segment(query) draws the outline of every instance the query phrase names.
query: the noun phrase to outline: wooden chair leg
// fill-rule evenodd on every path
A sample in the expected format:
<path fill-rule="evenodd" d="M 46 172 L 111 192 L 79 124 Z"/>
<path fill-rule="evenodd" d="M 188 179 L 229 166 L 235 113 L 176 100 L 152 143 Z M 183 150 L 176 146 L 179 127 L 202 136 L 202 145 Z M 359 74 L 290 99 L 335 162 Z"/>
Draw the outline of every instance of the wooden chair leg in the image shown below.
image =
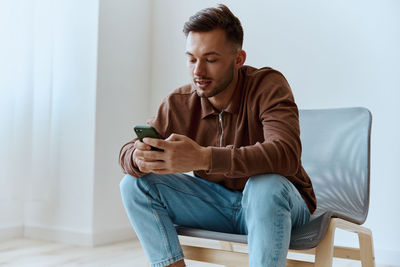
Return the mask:
<path fill-rule="evenodd" d="M 334 225 L 331 220 L 331 222 L 324 237 L 321 242 L 320 242 L 316 248 L 315 257 L 315 267 L 331 267 L 332 265 L 333 254 L 334 248 L 334 239 L 335 229 Z"/>
<path fill-rule="evenodd" d="M 223 241 L 219 241 L 220 246 L 222 250 L 231 251 L 233 252 L 233 247 L 231 243 L 232 242 Z M 225 267 L 229 267 L 229 265 L 224 265 Z"/>
<path fill-rule="evenodd" d="M 219 242 L 221 249 L 229 251 L 233 251 L 233 247 L 231 242 L 223 241 L 219 241 Z"/>
<path fill-rule="evenodd" d="M 362 264 L 363 267 L 375 267 L 375 262 L 374 251 L 373 246 L 372 233 L 358 233 L 360 250 L 360 256 Z"/>

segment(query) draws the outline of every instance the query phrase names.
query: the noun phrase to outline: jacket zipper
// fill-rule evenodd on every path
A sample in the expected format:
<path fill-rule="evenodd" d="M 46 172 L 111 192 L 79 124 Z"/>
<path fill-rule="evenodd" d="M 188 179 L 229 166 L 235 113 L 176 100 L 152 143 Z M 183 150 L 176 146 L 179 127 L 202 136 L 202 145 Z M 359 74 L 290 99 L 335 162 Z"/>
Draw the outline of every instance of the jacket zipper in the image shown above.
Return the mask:
<path fill-rule="evenodd" d="M 219 144 L 220 142 L 219 146 L 222 147 L 222 143 L 224 131 L 222 117 L 223 112 L 222 110 L 219 114 L 219 122 L 221 130 L 220 140 L 218 141 L 220 141 Z"/>

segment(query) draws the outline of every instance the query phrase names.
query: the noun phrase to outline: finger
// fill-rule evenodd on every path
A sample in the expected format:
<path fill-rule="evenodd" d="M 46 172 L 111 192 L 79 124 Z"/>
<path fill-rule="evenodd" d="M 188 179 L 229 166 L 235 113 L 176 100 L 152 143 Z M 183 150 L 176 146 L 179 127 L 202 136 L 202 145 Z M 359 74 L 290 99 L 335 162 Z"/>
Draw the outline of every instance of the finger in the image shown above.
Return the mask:
<path fill-rule="evenodd" d="M 144 160 L 143 156 L 143 152 L 147 152 L 145 151 L 147 150 L 135 149 L 133 153 L 133 157 L 136 159 Z"/>
<path fill-rule="evenodd" d="M 142 160 L 147 161 L 152 161 L 163 160 L 164 156 L 164 153 L 160 152 L 161 151 L 156 151 L 152 150 L 150 151 L 136 150 L 134 154 L 136 157 Z"/>
<path fill-rule="evenodd" d="M 139 140 L 137 140 L 134 145 L 134 146 L 136 149 L 145 150 L 151 150 L 151 147 L 148 145 L 144 143 Z"/>
<path fill-rule="evenodd" d="M 143 141 L 146 144 L 157 148 L 162 149 L 164 150 L 167 146 L 167 144 L 165 140 L 153 138 L 144 138 Z"/>
<path fill-rule="evenodd" d="M 163 169 L 165 169 L 165 162 L 161 161 L 148 162 L 141 160 L 137 160 L 137 165 L 139 169 L 143 172 L 154 172 Z"/>
<path fill-rule="evenodd" d="M 139 159 L 135 158 L 134 160 L 136 165 L 139 170 L 140 171 L 146 173 L 147 173 L 147 170 L 144 169 L 143 161 Z"/>
<path fill-rule="evenodd" d="M 146 173 L 150 172 L 150 170 L 148 170 L 146 165 L 144 161 L 139 159 L 135 159 L 135 162 L 140 171 Z"/>
<path fill-rule="evenodd" d="M 142 158 L 140 156 L 140 151 L 142 150 L 136 149 L 135 149 L 133 153 L 133 157 L 135 160 L 135 161 Z"/>

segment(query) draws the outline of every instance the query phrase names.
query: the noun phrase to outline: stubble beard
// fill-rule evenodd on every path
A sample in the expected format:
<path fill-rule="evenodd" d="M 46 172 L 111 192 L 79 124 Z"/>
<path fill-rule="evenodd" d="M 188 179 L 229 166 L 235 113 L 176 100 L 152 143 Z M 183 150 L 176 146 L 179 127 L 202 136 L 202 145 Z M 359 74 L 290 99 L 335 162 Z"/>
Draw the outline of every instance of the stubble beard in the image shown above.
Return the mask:
<path fill-rule="evenodd" d="M 215 85 L 215 87 L 209 92 L 204 91 L 197 87 L 197 84 L 196 86 L 195 81 L 193 81 L 195 85 L 196 89 L 196 92 L 199 97 L 206 98 L 210 98 L 215 96 L 224 91 L 231 83 L 233 79 L 234 75 L 234 64 L 232 63 L 230 67 L 224 76 L 226 78 L 222 80 L 222 81 Z M 205 78 L 203 79 L 207 79 L 209 78 Z M 203 77 L 198 77 L 201 78 Z"/>

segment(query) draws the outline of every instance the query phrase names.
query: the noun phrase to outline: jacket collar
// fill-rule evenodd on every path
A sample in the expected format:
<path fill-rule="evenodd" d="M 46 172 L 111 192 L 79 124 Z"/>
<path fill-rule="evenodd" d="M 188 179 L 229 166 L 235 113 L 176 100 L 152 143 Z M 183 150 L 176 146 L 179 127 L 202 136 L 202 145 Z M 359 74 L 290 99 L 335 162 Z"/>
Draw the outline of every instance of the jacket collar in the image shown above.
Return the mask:
<path fill-rule="evenodd" d="M 242 88 L 243 74 L 241 70 L 242 69 L 239 69 L 238 78 L 235 90 L 232 96 L 231 100 L 223 111 L 223 112 L 227 112 L 233 114 L 238 113 L 239 111 L 240 105 L 242 101 Z M 202 119 L 206 118 L 207 116 L 219 114 L 221 111 L 216 110 L 212 105 L 208 99 L 209 98 L 200 98 L 201 104 L 201 113 Z M 193 90 L 195 90 L 194 85 L 192 85 Z"/>

